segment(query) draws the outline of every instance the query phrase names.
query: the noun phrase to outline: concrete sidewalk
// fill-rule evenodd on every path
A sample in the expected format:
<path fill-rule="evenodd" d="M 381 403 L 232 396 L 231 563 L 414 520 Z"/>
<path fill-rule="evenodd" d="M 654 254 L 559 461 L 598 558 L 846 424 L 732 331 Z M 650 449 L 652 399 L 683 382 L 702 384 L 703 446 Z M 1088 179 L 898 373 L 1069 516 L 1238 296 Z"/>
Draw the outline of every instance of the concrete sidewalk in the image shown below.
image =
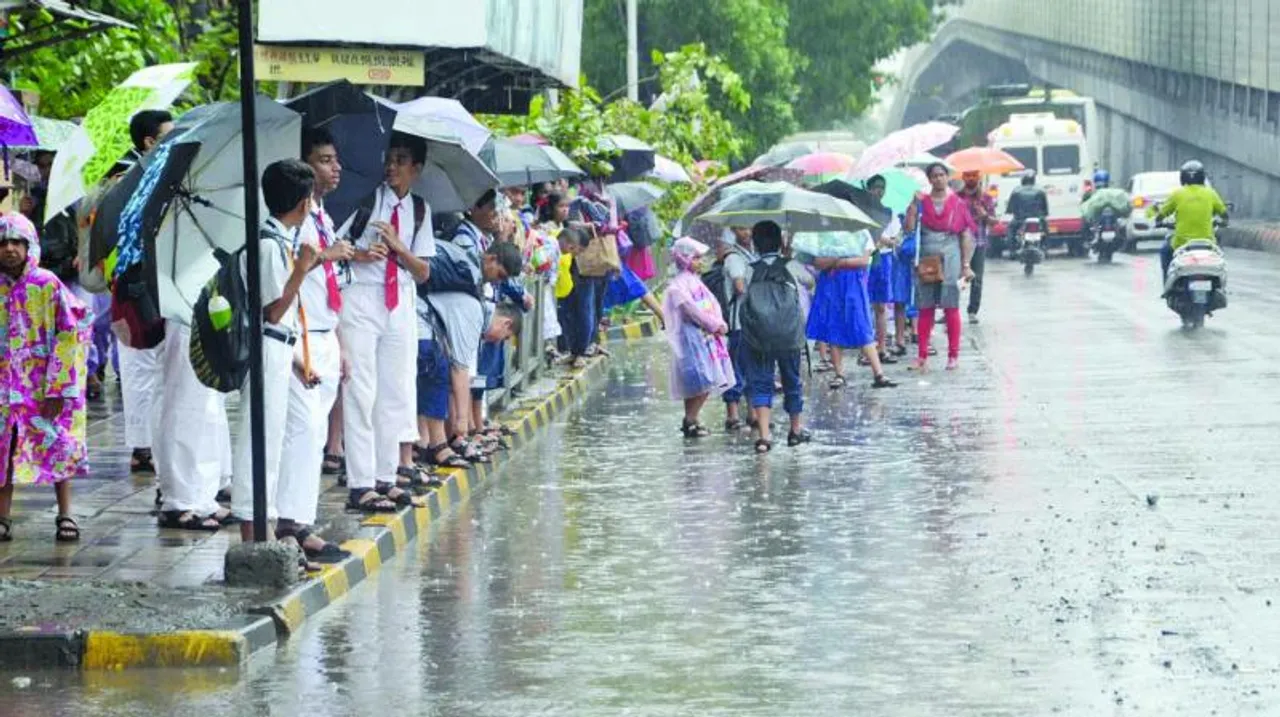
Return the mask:
<path fill-rule="evenodd" d="M 292 632 L 307 618 L 374 573 L 410 541 L 425 536 L 431 524 L 468 499 L 472 489 L 489 479 L 548 423 L 580 398 L 605 363 L 602 357 L 576 373 L 560 367 L 548 373 L 509 410 L 495 417 L 518 432 L 511 451 L 496 454 L 491 465 L 451 471 L 444 487 L 428 495 L 428 507 L 369 517 L 344 510 L 346 491 L 327 476 L 318 520 L 320 532 L 354 554 L 346 563 L 329 567 L 288 591 L 234 590 L 223 584 L 223 558 L 228 548 L 239 540 L 237 528 L 205 533 L 159 529 L 154 512 L 155 477 L 128 474 L 129 452 L 122 446 L 123 422 L 117 386 L 91 407 L 89 434 L 93 472 L 73 485 L 73 507 L 83 533 L 79 544 L 54 543 L 55 506 L 51 488 L 20 488 L 15 499 L 13 543 L 0 543 L 0 669 L 28 669 L 58 666 L 116 669 L 130 667 L 233 666 Z M 617 338 L 630 339 L 651 335 L 653 330 L 637 327 L 618 327 Z"/>

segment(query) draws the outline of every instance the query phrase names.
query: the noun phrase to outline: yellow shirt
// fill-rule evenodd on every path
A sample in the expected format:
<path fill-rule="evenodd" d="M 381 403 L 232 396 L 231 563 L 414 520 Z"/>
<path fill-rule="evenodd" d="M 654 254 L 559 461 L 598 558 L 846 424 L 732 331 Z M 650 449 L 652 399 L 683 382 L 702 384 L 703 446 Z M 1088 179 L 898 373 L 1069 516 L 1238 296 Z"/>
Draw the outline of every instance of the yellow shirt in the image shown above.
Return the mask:
<path fill-rule="evenodd" d="M 562 254 L 559 260 L 559 264 L 555 287 L 555 298 L 562 299 L 566 297 L 573 291 L 574 285 L 572 274 L 572 269 L 573 255 L 569 254 Z"/>
<path fill-rule="evenodd" d="M 1186 185 L 1173 192 L 1161 206 L 1156 216 L 1157 220 L 1176 214 L 1175 232 L 1171 244 L 1174 251 L 1193 239 L 1216 241 L 1213 223 L 1214 216 L 1227 216 L 1227 208 L 1216 191 L 1210 187 L 1202 185 Z"/>

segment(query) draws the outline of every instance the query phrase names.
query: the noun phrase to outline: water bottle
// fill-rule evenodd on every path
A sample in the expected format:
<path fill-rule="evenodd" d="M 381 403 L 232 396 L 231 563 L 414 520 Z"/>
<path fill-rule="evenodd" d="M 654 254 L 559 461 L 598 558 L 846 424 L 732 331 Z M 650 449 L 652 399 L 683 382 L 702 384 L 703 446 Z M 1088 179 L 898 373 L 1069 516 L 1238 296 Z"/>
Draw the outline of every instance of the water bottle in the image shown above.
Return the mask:
<path fill-rule="evenodd" d="M 215 330 L 221 331 L 226 329 L 232 323 L 232 307 L 226 298 L 219 295 L 213 295 L 208 302 L 208 313 L 211 324 Z"/>

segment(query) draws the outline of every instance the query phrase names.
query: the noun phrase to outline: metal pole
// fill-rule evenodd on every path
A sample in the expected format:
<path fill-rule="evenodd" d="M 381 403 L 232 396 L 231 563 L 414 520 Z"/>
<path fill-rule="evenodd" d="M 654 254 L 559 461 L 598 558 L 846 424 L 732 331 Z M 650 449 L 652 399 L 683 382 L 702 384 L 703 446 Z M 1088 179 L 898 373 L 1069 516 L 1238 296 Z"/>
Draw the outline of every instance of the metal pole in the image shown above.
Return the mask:
<path fill-rule="evenodd" d="M 627 88 L 628 98 L 632 101 L 638 101 L 639 97 L 638 92 L 638 46 L 637 13 L 637 0 L 627 0 L 626 12 L 627 16 Z"/>
<path fill-rule="evenodd" d="M 253 499 L 253 534 L 255 543 L 267 541 L 267 502 L 265 476 L 264 410 L 262 356 L 262 342 L 263 338 L 259 244 L 259 179 L 257 159 L 255 89 L 253 42 L 253 0 L 238 0 L 239 55 L 242 132 L 247 289 L 249 294 L 250 338 L 250 370 L 248 400 L 251 422 L 251 456 Z"/>

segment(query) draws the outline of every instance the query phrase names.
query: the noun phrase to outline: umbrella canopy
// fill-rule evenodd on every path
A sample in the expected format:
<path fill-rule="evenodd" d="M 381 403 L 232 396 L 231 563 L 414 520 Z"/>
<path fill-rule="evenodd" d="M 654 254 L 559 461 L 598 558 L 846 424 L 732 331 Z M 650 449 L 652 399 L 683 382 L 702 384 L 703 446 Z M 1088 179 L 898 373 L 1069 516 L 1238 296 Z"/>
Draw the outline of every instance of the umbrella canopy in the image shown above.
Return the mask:
<path fill-rule="evenodd" d="M 948 167 L 949 171 L 953 171 L 954 168 L 950 167 L 944 159 L 936 155 L 929 152 L 924 152 L 914 156 L 907 160 L 899 164 L 898 166 L 924 169 L 933 164 L 942 164 Z"/>
<path fill-rule="evenodd" d="M 815 192 L 826 194 L 848 201 L 878 223 L 880 230 L 892 220 L 892 211 L 863 187 L 856 186 L 846 180 L 835 179 L 813 188 Z"/>
<path fill-rule="evenodd" d="M 704 243 L 714 242 L 723 232 L 719 226 L 710 223 L 698 221 L 700 217 L 725 196 L 729 188 L 748 181 L 783 181 L 795 184 L 800 182 L 802 176 L 800 172 L 779 167 L 753 165 L 734 173 L 720 178 L 705 192 L 691 203 L 675 227 L 674 232 L 677 236 L 686 235 Z"/>
<path fill-rule="evenodd" d="M 743 184 L 698 219 L 720 225 L 750 226 L 763 221 L 774 221 L 790 232 L 854 231 L 878 228 L 876 222 L 850 203 L 832 196 L 806 190 L 784 182 Z"/>
<path fill-rule="evenodd" d="M 36 135 L 32 125 L 32 121 L 23 108 L 21 104 L 7 88 L 0 86 L 0 144 L 11 146 L 33 146 L 37 144 Z"/>
<path fill-rule="evenodd" d="M 204 285 L 220 267 L 213 250 L 234 251 L 244 246 L 244 177 L 240 103 L 236 102 L 205 106 L 182 117 L 174 131 L 116 184 L 101 201 L 91 234 L 90 262 L 104 262 L 109 275 L 117 275 L 140 261 L 154 262 L 156 291 L 162 316 L 190 324 L 191 311 Z M 296 156 L 300 141 L 302 117 L 272 99 L 255 97 L 259 166 Z M 267 216 L 266 208 L 260 205 L 261 216 Z"/>
<path fill-rule="evenodd" d="M 484 193 L 501 185 L 498 177 L 477 155 L 466 148 L 461 139 L 451 134 L 447 127 L 426 117 L 400 114 L 396 118 L 394 130 L 424 138 L 427 144 L 427 162 L 413 191 L 423 196 L 429 203 L 433 212 L 462 212 L 470 209 Z"/>
<path fill-rule="evenodd" d="M 1024 165 L 1015 158 L 1002 150 L 990 147 L 972 147 L 949 155 L 944 161 L 953 168 L 953 173 L 964 173 L 975 172 L 988 175 L 1000 175 L 1025 169 Z"/>
<path fill-rule="evenodd" d="M 655 155 L 655 167 L 645 175 L 646 178 L 675 183 L 692 183 L 692 179 L 684 167 L 674 160 L 660 155 Z"/>
<path fill-rule="evenodd" d="M 881 202 L 885 207 L 896 214 L 902 214 L 920 192 L 927 190 L 929 186 L 928 181 L 922 170 L 913 167 L 888 169 L 878 173 L 886 181 L 886 190 Z M 865 188 L 865 180 L 854 180 L 852 185 L 859 188 Z"/>
<path fill-rule="evenodd" d="M 523 133 L 510 138 L 514 141 L 521 144 L 534 145 L 548 145 L 550 144 L 547 139 L 540 135 L 535 133 Z"/>
<path fill-rule="evenodd" d="M 850 173 L 851 178 L 865 178 L 901 163 L 941 145 L 953 138 L 960 130 L 956 126 L 940 122 L 926 122 L 893 132 L 866 149 Z"/>
<path fill-rule="evenodd" d="M 31 120 L 35 135 L 35 145 L 21 145 L 20 148 L 27 149 L 34 149 L 55 152 L 70 139 L 77 129 L 77 124 L 70 121 L 53 119 L 32 115 Z"/>
<path fill-rule="evenodd" d="M 83 122 L 59 149 L 52 166 L 45 210 L 46 221 L 62 212 L 83 197 L 109 173 L 114 165 L 131 150 L 132 143 L 129 133 L 129 119 L 139 111 L 165 108 L 171 105 L 194 79 L 196 63 L 181 63 L 149 67 L 134 73 L 122 84 L 111 90 L 100 104 L 87 113 Z"/>
<path fill-rule="evenodd" d="M 550 145 L 522 144 L 511 138 L 498 138 L 493 141 L 494 171 L 503 187 L 522 186 L 568 178 L 586 176 L 585 172 L 560 150 Z"/>
<path fill-rule="evenodd" d="M 848 155 L 831 152 L 816 152 L 799 157 L 787 163 L 785 167 L 803 172 L 804 182 L 809 185 L 821 184 L 843 176 L 848 173 L 854 164 L 854 158 Z"/>
<path fill-rule="evenodd" d="M 752 166 L 775 167 L 782 167 L 794 159 L 820 151 L 815 143 L 804 141 L 806 142 L 789 142 L 776 145 L 752 162 Z"/>
<path fill-rule="evenodd" d="M 466 149 L 478 156 L 492 137 L 491 131 L 475 119 L 457 100 L 438 97 L 423 97 L 397 105 L 396 110 L 400 116 L 419 116 L 436 122 L 443 126 L 446 132 L 458 138 Z"/>
<path fill-rule="evenodd" d="M 608 185 L 605 189 L 614 199 L 620 214 L 628 214 L 651 205 L 665 195 L 666 190 L 655 185 L 645 182 L 628 182 Z"/>
<path fill-rule="evenodd" d="M 874 244 L 870 235 L 867 231 L 850 232 L 843 231 L 839 232 L 798 232 L 792 239 L 791 247 L 796 258 L 803 263 L 812 263 L 815 258 L 832 258 L 839 259 L 865 256 Z"/>
<path fill-rule="evenodd" d="M 640 178 L 655 168 L 656 160 L 656 152 L 652 146 L 634 137 L 620 134 L 611 134 L 603 137 L 600 144 L 603 149 L 616 153 L 608 158 L 615 170 L 609 178 L 609 182 L 625 182 Z"/>

